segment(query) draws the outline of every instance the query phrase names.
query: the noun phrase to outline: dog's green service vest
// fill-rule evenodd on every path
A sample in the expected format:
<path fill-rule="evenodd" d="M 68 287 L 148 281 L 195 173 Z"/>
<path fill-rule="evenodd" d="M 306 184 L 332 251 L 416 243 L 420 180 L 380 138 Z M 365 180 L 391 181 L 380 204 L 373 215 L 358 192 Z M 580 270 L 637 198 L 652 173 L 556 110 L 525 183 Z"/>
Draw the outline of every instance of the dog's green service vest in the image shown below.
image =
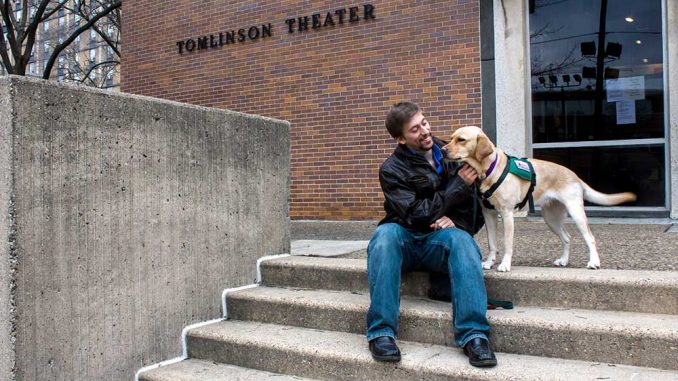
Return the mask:
<path fill-rule="evenodd" d="M 517 176 L 518 176 L 527 181 L 532 181 L 532 171 L 530 170 L 530 166 L 527 160 L 523 159 L 515 158 L 517 157 L 508 156 L 509 160 L 509 172 Z"/>

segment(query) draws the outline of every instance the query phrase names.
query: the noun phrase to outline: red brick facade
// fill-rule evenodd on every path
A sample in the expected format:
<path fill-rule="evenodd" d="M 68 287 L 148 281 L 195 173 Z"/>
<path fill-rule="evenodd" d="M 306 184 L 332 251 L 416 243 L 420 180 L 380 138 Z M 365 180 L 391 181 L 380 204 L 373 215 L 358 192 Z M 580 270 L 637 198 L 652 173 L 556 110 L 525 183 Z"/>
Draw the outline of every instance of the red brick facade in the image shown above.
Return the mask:
<path fill-rule="evenodd" d="M 329 1 L 195 1 L 138 0 L 124 3 L 122 91 L 279 118 L 291 122 L 291 187 L 290 214 L 292 219 L 352 220 L 379 219 L 383 214 L 383 198 L 377 178 L 378 168 L 396 145 L 385 130 L 383 119 L 390 105 L 401 100 L 413 100 L 423 108 L 437 136 L 447 138 L 454 127 L 470 124 L 479 125 L 481 117 L 479 13 L 478 1 L 367 1 L 360 3 Z M 299 21 L 308 15 L 308 31 L 298 31 Z M 294 32 L 288 33 L 290 23 Z"/>

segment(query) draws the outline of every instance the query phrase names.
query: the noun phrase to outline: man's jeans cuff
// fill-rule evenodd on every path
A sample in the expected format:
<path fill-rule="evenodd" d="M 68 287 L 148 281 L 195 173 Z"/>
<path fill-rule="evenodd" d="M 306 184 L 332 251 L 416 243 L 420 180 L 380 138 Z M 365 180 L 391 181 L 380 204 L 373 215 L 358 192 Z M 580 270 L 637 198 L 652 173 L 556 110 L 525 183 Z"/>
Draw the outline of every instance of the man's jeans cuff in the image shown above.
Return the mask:
<path fill-rule="evenodd" d="M 470 335 L 461 342 L 462 343 L 457 342 L 458 345 L 459 343 L 459 347 L 463 348 L 467 343 L 476 338 L 482 338 L 489 341 L 489 340 L 486 334 L 482 333 L 475 333 Z"/>
<path fill-rule="evenodd" d="M 383 329 L 381 329 L 375 332 L 368 334 L 367 337 L 368 342 L 379 337 L 385 337 L 383 336 L 390 337 L 396 340 L 396 337 L 393 331 L 387 328 Z"/>

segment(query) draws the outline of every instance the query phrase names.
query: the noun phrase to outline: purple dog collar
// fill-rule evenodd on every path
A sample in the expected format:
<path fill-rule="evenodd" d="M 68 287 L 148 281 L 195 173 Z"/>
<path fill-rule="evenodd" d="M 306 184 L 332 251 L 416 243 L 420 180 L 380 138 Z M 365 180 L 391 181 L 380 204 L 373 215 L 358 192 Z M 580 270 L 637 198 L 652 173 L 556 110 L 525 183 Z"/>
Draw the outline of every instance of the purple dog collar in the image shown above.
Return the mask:
<path fill-rule="evenodd" d="M 495 167 L 498 161 L 499 155 L 497 154 L 495 154 L 495 158 L 494 160 L 488 169 L 485 174 L 485 177 L 487 177 L 491 174 Z"/>

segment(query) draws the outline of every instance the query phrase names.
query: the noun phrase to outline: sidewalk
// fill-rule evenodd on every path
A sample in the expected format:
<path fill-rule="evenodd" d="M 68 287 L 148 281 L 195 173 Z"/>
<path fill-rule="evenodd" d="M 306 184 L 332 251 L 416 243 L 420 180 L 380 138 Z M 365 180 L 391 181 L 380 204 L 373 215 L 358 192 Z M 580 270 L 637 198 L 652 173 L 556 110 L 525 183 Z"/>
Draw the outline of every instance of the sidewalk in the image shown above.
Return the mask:
<path fill-rule="evenodd" d="M 626 269 L 668 271 L 678 270 L 678 227 L 667 220 L 657 220 L 653 221 L 641 220 L 632 224 L 617 223 L 621 220 L 602 220 L 591 219 L 590 228 L 596 239 L 603 269 Z M 292 254 L 335 256 L 350 258 L 366 258 L 366 245 L 377 225 L 377 221 L 292 221 Z M 561 255 L 561 242 L 542 221 L 521 219 L 516 221 L 514 254 L 512 264 L 518 266 L 553 267 L 552 262 Z M 588 260 L 588 251 L 584 242 L 573 223 L 568 223 L 565 228 L 571 235 L 570 267 L 581 268 L 585 267 Z M 484 257 L 487 253 L 487 236 L 484 228 L 477 234 L 476 238 Z M 499 248 L 503 247 L 502 227 L 500 222 Z"/>

